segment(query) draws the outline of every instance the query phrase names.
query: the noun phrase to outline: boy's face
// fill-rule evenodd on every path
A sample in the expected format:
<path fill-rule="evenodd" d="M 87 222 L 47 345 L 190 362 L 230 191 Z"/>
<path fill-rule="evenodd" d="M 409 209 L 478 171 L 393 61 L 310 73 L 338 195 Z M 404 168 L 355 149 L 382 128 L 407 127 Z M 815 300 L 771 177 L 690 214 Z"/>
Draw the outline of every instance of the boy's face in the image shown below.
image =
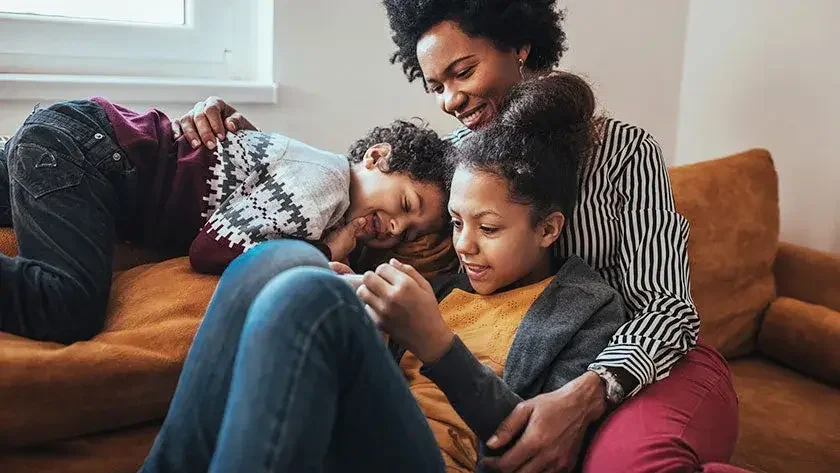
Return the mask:
<path fill-rule="evenodd" d="M 361 217 L 366 217 L 366 226 L 363 234 L 358 236 L 359 243 L 375 248 L 391 248 L 403 241 L 412 241 L 421 236 L 440 231 L 446 222 L 444 218 L 446 198 L 443 191 L 436 185 L 413 180 L 406 174 L 395 172 L 383 172 L 377 164 L 390 155 L 390 145 L 384 143 L 375 145 L 368 150 L 361 163 L 352 167 L 351 174 L 350 206 L 347 221 Z"/>

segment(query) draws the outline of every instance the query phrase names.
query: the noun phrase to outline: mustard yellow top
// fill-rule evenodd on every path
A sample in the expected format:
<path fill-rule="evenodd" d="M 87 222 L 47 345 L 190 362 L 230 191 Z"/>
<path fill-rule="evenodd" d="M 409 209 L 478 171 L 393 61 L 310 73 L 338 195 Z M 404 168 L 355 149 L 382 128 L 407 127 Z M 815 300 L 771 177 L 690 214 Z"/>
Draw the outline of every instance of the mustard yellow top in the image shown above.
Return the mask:
<path fill-rule="evenodd" d="M 502 375 L 506 359 L 519 325 L 527 312 L 553 278 L 549 277 L 537 283 L 501 293 L 484 296 L 455 289 L 440 302 L 439 308 L 444 320 L 482 364 L 490 367 L 498 376 Z M 436 384 L 420 374 L 421 363 L 411 352 L 406 352 L 399 363 L 409 385 L 434 434 L 449 472 L 475 472 L 479 450 L 478 439 L 449 403 L 446 397 Z"/>

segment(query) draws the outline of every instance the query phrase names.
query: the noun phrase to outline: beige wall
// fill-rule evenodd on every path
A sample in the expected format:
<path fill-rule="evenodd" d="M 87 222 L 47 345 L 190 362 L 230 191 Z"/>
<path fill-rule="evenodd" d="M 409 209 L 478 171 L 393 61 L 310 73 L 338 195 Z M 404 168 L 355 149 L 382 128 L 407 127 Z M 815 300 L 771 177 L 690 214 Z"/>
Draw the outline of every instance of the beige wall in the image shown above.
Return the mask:
<path fill-rule="evenodd" d="M 840 38 L 837 25 L 840 20 L 840 3 L 833 0 L 809 0 L 803 3 L 780 0 L 693 0 L 690 5 L 681 96 L 676 164 L 699 161 L 753 147 L 764 147 L 772 152 L 780 176 L 782 239 L 840 254 L 840 153 L 836 144 L 840 123 L 837 113 L 840 108 Z"/>

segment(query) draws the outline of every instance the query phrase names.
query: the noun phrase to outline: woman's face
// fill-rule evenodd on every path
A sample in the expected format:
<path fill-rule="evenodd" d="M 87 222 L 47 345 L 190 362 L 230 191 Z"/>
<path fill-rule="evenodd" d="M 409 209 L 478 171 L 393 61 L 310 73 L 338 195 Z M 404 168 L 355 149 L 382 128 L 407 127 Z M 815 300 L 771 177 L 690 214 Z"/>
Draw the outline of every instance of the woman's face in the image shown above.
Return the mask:
<path fill-rule="evenodd" d="M 562 220 L 552 221 L 552 225 L 534 224 L 530 206 L 512 202 L 508 197 L 508 184 L 503 178 L 491 173 L 473 170 L 460 165 L 454 174 L 449 201 L 449 209 L 452 219 L 454 248 L 474 290 L 480 294 L 490 294 L 513 284 L 524 285 L 540 281 L 550 275 L 549 248 L 557 238 L 562 227 Z"/>
<path fill-rule="evenodd" d="M 499 50 L 490 39 L 482 37 L 470 37 L 453 21 L 444 21 L 432 27 L 419 40 L 416 47 L 417 55 L 429 92 L 434 94 L 442 110 L 460 120 L 466 127 L 475 130 L 490 123 L 497 117 L 500 103 L 514 84 L 521 80 L 519 59 L 527 59 L 528 47 L 509 51 Z"/>

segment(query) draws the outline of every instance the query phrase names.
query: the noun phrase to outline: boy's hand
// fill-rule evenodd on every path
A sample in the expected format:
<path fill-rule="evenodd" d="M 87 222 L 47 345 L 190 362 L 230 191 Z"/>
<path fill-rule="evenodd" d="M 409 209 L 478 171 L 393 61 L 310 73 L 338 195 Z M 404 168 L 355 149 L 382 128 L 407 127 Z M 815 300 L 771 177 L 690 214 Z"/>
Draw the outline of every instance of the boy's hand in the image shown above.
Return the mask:
<path fill-rule="evenodd" d="M 344 261 L 355 247 L 357 238 L 362 232 L 365 226 L 366 221 L 363 216 L 349 223 L 343 227 L 336 229 L 328 233 L 324 239 L 324 244 L 329 247 L 331 254 L 332 261 Z"/>
<path fill-rule="evenodd" d="M 336 274 L 341 275 L 352 275 L 356 274 L 353 269 L 346 264 L 341 262 L 333 261 L 329 263 L 330 270 L 331 268 Z"/>
<path fill-rule="evenodd" d="M 442 357 L 451 345 L 455 336 L 442 319 L 432 287 L 413 267 L 392 259 L 389 264 L 382 264 L 374 271 L 365 273 L 362 286 L 358 288 L 357 293 L 376 322 L 386 332 L 399 344 L 412 352 L 424 363 L 433 363 Z"/>

